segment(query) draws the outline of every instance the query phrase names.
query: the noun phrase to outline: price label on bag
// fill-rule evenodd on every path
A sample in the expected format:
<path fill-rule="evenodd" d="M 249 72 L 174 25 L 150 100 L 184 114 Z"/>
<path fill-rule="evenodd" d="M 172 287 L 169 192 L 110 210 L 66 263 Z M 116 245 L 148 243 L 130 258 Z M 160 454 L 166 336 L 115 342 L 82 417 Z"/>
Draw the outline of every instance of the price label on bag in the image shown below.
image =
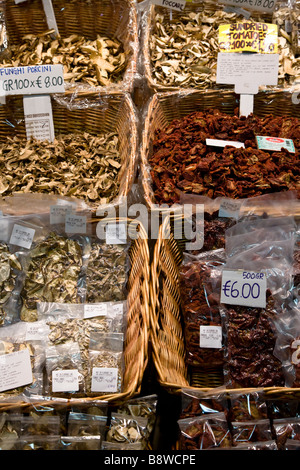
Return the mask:
<path fill-rule="evenodd" d="M 259 272 L 243 270 L 236 270 L 224 269 L 222 274 L 221 293 L 221 303 L 253 307 L 266 308 L 266 274 L 262 271 Z"/>
<path fill-rule="evenodd" d="M 65 85 L 63 75 L 63 65 L 59 64 L 49 64 L 45 65 L 38 65 L 0 68 L 0 96 L 15 95 L 45 94 L 62 93 L 65 91 Z"/>

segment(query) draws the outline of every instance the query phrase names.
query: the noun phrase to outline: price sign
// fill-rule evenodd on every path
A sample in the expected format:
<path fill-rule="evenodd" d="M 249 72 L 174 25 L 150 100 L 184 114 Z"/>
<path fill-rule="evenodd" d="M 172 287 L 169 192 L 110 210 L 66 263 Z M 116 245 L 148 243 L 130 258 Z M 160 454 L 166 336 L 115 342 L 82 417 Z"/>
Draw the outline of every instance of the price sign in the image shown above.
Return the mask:
<path fill-rule="evenodd" d="M 151 3 L 174 10 L 183 12 L 185 7 L 186 1 L 184 0 L 151 0 Z"/>
<path fill-rule="evenodd" d="M 278 0 L 219 0 L 219 3 L 246 8 L 250 10 L 257 11 L 271 12 L 274 11 L 277 1 Z"/>
<path fill-rule="evenodd" d="M 63 66 L 59 64 L 52 65 L 38 65 L 0 68 L 0 96 L 15 95 L 45 94 L 62 93 L 65 91 L 65 86 L 63 76 Z"/>
<path fill-rule="evenodd" d="M 234 270 L 224 269 L 222 276 L 221 291 L 221 303 L 253 307 L 265 308 L 266 304 L 266 274 L 263 272 L 259 272 L 243 270 Z"/>
<path fill-rule="evenodd" d="M 277 53 L 278 49 L 278 26 L 274 24 L 269 24 L 246 21 L 244 22 L 236 23 L 219 26 L 219 47 L 222 52 L 246 52 L 269 53 Z"/>

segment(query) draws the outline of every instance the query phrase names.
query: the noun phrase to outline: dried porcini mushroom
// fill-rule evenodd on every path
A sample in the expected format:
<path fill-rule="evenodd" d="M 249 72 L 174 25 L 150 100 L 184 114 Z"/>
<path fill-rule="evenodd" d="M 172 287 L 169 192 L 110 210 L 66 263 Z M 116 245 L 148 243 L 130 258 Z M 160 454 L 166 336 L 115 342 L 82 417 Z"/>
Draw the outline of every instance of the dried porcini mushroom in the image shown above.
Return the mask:
<path fill-rule="evenodd" d="M 127 443 L 134 443 L 141 442 L 145 447 L 148 439 L 147 420 L 144 418 L 134 418 L 130 416 L 122 415 L 117 413 L 113 413 L 111 421 L 110 428 L 108 431 L 106 439 L 108 442 Z"/>
<path fill-rule="evenodd" d="M 15 286 L 18 274 L 18 272 L 22 272 L 22 267 L 16 255 L 10 252 L 8 247 L 3 241 L 0 245 L 0 325 L 4 323 L 6 314 L 5 311 L 4 304 L 8 301 Z"/>
<path fill-rule="evenodd" d="M 230 24 L 245 21 L 244 15 L 204 7 L 202 11 L 186 12 L 178 17 L 171 19 L 168 11 L 155 14 L 152 23 L 152 28 L 150 33 L 149 46 L 150 60 L 152 68 L 152 78 L 155 84 L 166 87 L 176 87 L 205 89 L 214 87 L 216 82 L 217 54 L 221 52 L 218 41 L 218 30 L 220 25 Z M 278 43 L 279 67 L 278 84 L 292 84 L 299 77 L 300 69 L 300 59 L 295 57 L 291 45 L 291 36 L 285 29 L 284 22 L 287 14 L 286 9 L 279 8 L 274 14 L 273 22 L 278 25 Z M 265 23 L 271 23 L 260 16 L 252 20 L 256 22 Z M 251 17 L 246 21 L 252 21 Z"/>
<path fill-rule="evenodd" d="M 157 129 L 153 141 L 153 152 L 149 158 L 150 172 L 155 200 L 159 204 L 173 204 L 179 202 L 181 192 L 198 194 L 212 198 L 221 197 L 227 197 L 236 199 L 256 196 L 264 194 L 286 190 L 293 190 L 300 191 L 299 180 L 299 135 L 300 128 L 299 119 L 295 117 L 276 116 L 268 115 L 261 118 L 252 114 L 246 117 L 232 116 L 215 109 L 211 109 L 204 111 L 196 111 L 173 121 L 164 129 Z M 293 140 L 295 148 L 295 154 L 283 148 L 275 152 L 257 149 L 256 135 L 287 138 Z M 206 145 L 206 139 L 214 139 L 243 142 L 246 148 L 236 148 L 229 146 L 222 148 Z"/>
<path fill-rule="evenodd" d="M 78 282 L 82 264 L 82 249 L 79 243 L 75 240 L 61 236 L 52 231 L 47 238 L 37 244 L 31 251 L 29 264 L 26 271 L 26 275 L 23 287 L 21 292 L 22 304 L 20 318 L 24 321 L 37 321 L 37 302 L 50 302 L 73 303 L 78 302 Z"/>
<path fill-rule="evenodd" d="M 125 300 L 125 292 L 127 261 L 127 255 L 126 251 L 122 245 L 117 245 L 92 243 L 86 274 L 86 301 L 90 303 L 110 301 L 118 301 Z"/>
<path fill-rule="evenodd" d="M 52 37 L 54 30 L 49 30 L 40 35 L 28 34 L 24 36 L 19 44 L 11 45 L 2 61 L 2 66 L 19 66 L 57 64 L 62 64 L 64 72 L 64 81 L 72 83 L 79 82 L 94 86 L 107 86 L 111 84 L 120 82 L 123 78 L 124 73 L 127 63 L 127 59 L 122 45 L 120 41 L 103 36 L 97 35 L 96 40 L 90 40 L 78 34 L 73 34 L 64 38 L 60 36 L 54 39 Z"/>
<path fill-rule="evenodd" d="M 58 135 L 53 142 L 39 141 L 33 138 L 26 140 L 21 139 L 16 136 L 12 138 L 8 137 L 5 141 L 0 144 L 0 195 L 5 198 L 13 193 L 43 193 L 77 197 L 84 199 L 87 204 L 109 203 L 118 194 L 120 185 L 118 176 L 121 165 L 121 159 L 118 147 L 118 136 L 114 133 L 109 133 L 94 135 L 85 132 L 81 133 L 71 133 L 67 135 Z"/>

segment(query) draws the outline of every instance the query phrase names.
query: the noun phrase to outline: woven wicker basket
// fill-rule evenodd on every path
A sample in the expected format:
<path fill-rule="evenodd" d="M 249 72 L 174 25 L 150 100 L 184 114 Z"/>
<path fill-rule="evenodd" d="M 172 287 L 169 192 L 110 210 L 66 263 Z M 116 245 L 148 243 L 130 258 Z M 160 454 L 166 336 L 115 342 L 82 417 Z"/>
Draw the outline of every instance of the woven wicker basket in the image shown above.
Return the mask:
<path fill-rule="evenodd" d="M 52 109 L 55 133 L 65 135 L 72 133 L 82 133 L 87 132 L 93 135 L 115 132 L 119 138 L 119 149 L 122 165 L 118 173 L 119 193 L 113 202 L 117 202 L 119 198 L 127 197 L 131 189 L 135 176 L 137 164 L 137 130 L 135 109 L 129 94 L 114 91 L 107 94 L 103 92 L 86 94 L 73 97 L 59 94 L 52 98 Z M 7 138 L 15 136 L 26 139 L 26 133 L 22 97 L 7 97 L 6 104 L 0 107 L 0 142 L 5 142 Z M 99 206 L 99 201 L 90 204 L 93 210 Z"/>
<path fill-rule="evenodd" d="M 138 52 L 138 37 L 136 9 L 132 0 L 64 0 L 53 0 L 52 4 L 59 33 L 61 37 L 67 37 L 73 34 L 81 35 L 91 40 L 96 39 L 98 35 L 116 39 L 122 42 L 127 61 L 127 66 L 122 81 L 116 85 L 124 91 L 132 92 Z M 5 23 L 9 44 L 20 44 L 24 35 L 29 34 L 37 35 L 43 33 L 49 29 L 41 0 L 28 0 L 17 5 L 14 0 L 4 0 L 1 7 L 4 12 Z"/>
<path fill-rule="evenodd" d="M 155 18 L 157 14 L 168 15 L 169 13 L 167 8 L 156 5 L 151 5 L 145 17 L 144 24 L 144 30 L 142 52 L 145 75 L 149 87 L 156 92 L 175 91 L 183 88 L 179 86 L 164 85 L 155 79 L 150 47 L 150 41 L 154 30 L 155 22 Z M 209 1 L 187 2 L 183 14 L 188 14 L 192 12 L 198 13 L 204 10 L 213 14 L 223 8 L 219 3 L 208 0 Z M 265 22 L 272 23 L 272 15 L 266 13 L 252 12 L 251 16 L 255 19 L 263 18 Z M 176 22 L 176 20 L 181 20 L 183 13 L 172 9 L 172 22 Z M 214 84 L 214 88 L 219 89 L 232 89 L 232 86 L 226 86 L 219 84 Z M 200 89 L 211 89 L 213 85 L 207 86 L 201 86 Z M 198 87 L 194 86 L 190 87 L 195 89 Z"/>
<path fill-rule="evenodd" d="M 153 151 L 152 146 L 156 131 L 164 129 L 175 119 L 179 119 L 195 111 L 201 111 L 212 108 L 219 110 L 232 116 L 239 105 L 239 96 L 232 91 L 222 91 L 214 90 L 200 91 L 182 90 L 177 92 L 155 93 L 149 102 L 144 124 L 141 149 L 141 176 L 145 197 L 146 203 L 149 209 L 154 209 L 157 203 L 153 192 L 149 161 Z M 277 91 L 267 91 L 258 93 L 254 98 L 254 114 L 261 117 L 271 114 L 277 116 L 291 116 L 300 118 L 300 107 L 292 101 L 294 97 L 292 92 L 287 90 L 285 91 L 275 90 Z"/>
<path fill-rule="evenodd" d="M 150 282 L 150 312 L 151 328 L 150 335 L 153 361 L 155 366 L 158 381 L 162 387 L 171 393 L 180 394 L 183 388 L 198 389 L 208 392 L 213 392 L 216 387 L 224 386 L 223 371 L 215 367 L 205 371 L 198 369 L 188 370 L 185 360 L 185 346 L 182 314 L 180 302 L 179 275 L 179 267 L 182 261 L 182 252 L 172 234 L 170 218 L 166 217 L 161 225 L 155 246 L 151 265 Z M 300 399 L 300 388 L 274 387 L 265 387 L 264 391 L 269 399 Z M 252 388 L 238 390 L 247 392 L 258 389 Z M 227 389 L 228 394 L 235 390 Z"/>
<path fill-rule="evenodd" d="M 126 319 L 127 325 L 124 346 L 124 368 L 122 388 L 122 392 L 107 394 L 88 396 L 82 398 L 66 399 L 66 405 L 74 403 L 88 403 L 95 400 L 104 400 L 110 403 L 116 403 L 137 395 L 140 391 L 145 370 L 148 363 L 148 346 L 150 329 L 149 306 L 149 291 L 150 269 L 149 252 L 147 234 L 141 223 L 130 219 L 117 218 L 115 222 L 127 224 L 127 228 L 128 238 L 130 245 L 128 253 L 130 266 L 128 275 L 127 286 L 127 312 Z M 4 411 L 8 409 L 25 409 L 30 406 L 30 399 L 26 402 L 13 398 L 0 403 L 0 411 Z M 87 222 L 91 228 L 91 232 L 94 234 L 98 223 L 106 224 L 112 221 L 109 219 L 94 218 Z M 55 405 L 56 400 L 48 396 L 40 402 L 35 402 L 36 406 L 46 403 Z"/>

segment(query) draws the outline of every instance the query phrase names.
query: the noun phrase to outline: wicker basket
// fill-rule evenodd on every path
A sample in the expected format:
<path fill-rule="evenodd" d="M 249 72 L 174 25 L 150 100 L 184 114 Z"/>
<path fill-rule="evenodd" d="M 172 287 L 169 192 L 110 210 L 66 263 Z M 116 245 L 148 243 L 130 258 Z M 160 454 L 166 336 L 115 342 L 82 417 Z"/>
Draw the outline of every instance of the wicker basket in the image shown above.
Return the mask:
<path fill-rule="evenodd" d="M 156 131 L 164 129 L 175 119 L 179 119 L 195 111 L 201 111 L 212 108 L 217 109 L 232 116 L 239 105 L 239 96 L 232 91 L 222 91 L 214 90 L 200 91 L 182 90 L 177 92 L 155 93 L 149 102 L 144 124 L 141 149 L 141 176 L 145 197 L 146 204 L 150 209 L 154 210 L 158 203 L 156 202 L 152 186 L 149 160 L 152 153 L 152 143 L 155 137 Z M 292 102 L 293 94 L 291 91 L 277 91 L 267 91 L 258 93 L 254 98 L 254 114 L 261 117 L 271 114 L 278 116 L 291 116 L 300 118 L 300 107 Z"/>
<path fill-rule="evenodd" d="M 180 89 L 184 88 L 176 85 L 164 85 L 155 79 L 154 70 L 151 55 L 150 44 L 151 36 L 153 32 L 155 24 L 155 18 L 157 14 L 168 15 L 169 13 L 167 8 L 156 5 L 151 5 L 145 16 L 144 23 L 144 30 L 142 52 L 145 75 L 149 88 L 156 92 L 163 92 L 180 90 Z M 223 7 L 218 3 L 209 0 L 205 1 L 192 2 L 186 3 L 184 13 L 188 14 L 192 12 L 198 13 L 204 10 L 213 14 Z M 251 17 L 258 20 L 262 17 L 264 21 L 268 23 L 272 23 L 272 15 L 265 13 L 252 11 Z M 227 86 L 219 84 L 209 85 L 202 85 L 197 88 L 208 89 L 214 88 L 219 89 L 232 89 L 234 86 Z M 178 11 L 172 10 L 172 22 L 176 22 L 176 20 L 181 20 L 183 13 Z M 197 89 L 196 85 L 189 88 Z"/>
<path fill-rule="evenodd" d="M 102 400 L 112 403 L 117 403 L 130 398 L 140 393 L 143 378 L 146 367 L 148 363 L 148 347 L 150 327 L 149 308 L 149 287 L 150 271 L 149 252 L 147 235 L 144 228 L 139 222 L 129 219 L 125 219 L 117 218 L 115 222 L 127 224 L 128 239 L 131 240 L 128 253 L 130 266 L 128 275 L 127 286 L 127 313 L 126 317 L 127 325 L 126 333 L 124 343 L 124 367 L 122 391 L 110 394 L 104 394 L 97 396 L 88 396 L 81 398 L 65 399 L 66 406 L 73 403 L 87 403 L 97 400 Z M 0 411 L 4 411 L 8 409 L 25 409 L 30 406 L 30 400 L 22 402 L 15 398 L 9 399 L 0 403 Z M 91 228 L 91 232 L 94 233 L 98 223 L 110 223 L 109 219 L 93 219 L 87 221 Z M 47 396 L 39 402 L 35 401 L 36 406 L 46 403 L 55 405 L 57 399 Z"/>
<path fill-rule="evenodd" d="M 136 115 L 133 103 L 128 94 L 119 92 L 101 93 L 94 93 L 71 97 L 71 95 L 56 95 L 52 97 L 52 109 L 55 133 L 65 135 L 72 133 L 82 133 L 87 132 L 93 135 L 115 132 L 119 138 L 119 149 L 122 165 L 118 173 L 119 194 L 112 202 L 117 202 L 120 198 L 127 197 L 134 181 L 137 165 L 137 132 Z M 0 107 L 0 142 L 5 142 L 8 137 L 17 137 L 26 139 L 26 133 L 22 97 L 7 97 L 6 104 Z M 99 201 L 89 202 L 92 210 L 96 209 L 99 205 Z M 17 206 L 12 210 L 18 210 Z"/>
<path fill-rule="evenodd" d="M 131 92 L 133 88 L 134 76 L 136 68 L 138 49 L 138 37 L 136 9 L 132 0 L 53 0 L 52 4 L 59 33 L 61 37 L 67 37 L 73 34 L 81 35 L 90 40 L 96 39 L 98 35 L 117 39 L 122 42 L 127 61 L 127 66 L 124 75 L 123 80 L 116 85 L 124 91 Z M 14 0 L 3 0 L 2 5 L 9 44 L 20 44 L 23 36 L 27 34 L 37 35 L 43 33 L 49 29 L 41 0 L 28 0 L 17 5 Z M 72 93 L 75 87 L 70 87 Z"/>
<path fill-rule="evenodd" d="M 150 337 L 152 348 L 152 355 L 158 381 L 162 387 L 171 393 L 180 394 L 183 388 L 188 388 L 213 393 L 215 388 L 224 386 L 224 380 L 222 370 L 217 368 L 212 368 L 204 372 L 199 369 L 187 368 L 185 360 L 185 348 L 182 313 L 180 302 L 179 275 L 179 267 L 182 261 L 182 252 L 172 234 L 170 218 L 166 217 L 160 227 L 159 234 L 155 245 L 150 276 L 150 314 L 151 326 Z M 267 387 L 263 389 L 267 397 L 271 399 L 300 399 L 300 388 L 276 387 Z M 255 388 L 242 388 L 238 391 L 246 392 L 258 390 Z M 237 389 L 229 389 L 225 390 L 229 394 Z"/>

